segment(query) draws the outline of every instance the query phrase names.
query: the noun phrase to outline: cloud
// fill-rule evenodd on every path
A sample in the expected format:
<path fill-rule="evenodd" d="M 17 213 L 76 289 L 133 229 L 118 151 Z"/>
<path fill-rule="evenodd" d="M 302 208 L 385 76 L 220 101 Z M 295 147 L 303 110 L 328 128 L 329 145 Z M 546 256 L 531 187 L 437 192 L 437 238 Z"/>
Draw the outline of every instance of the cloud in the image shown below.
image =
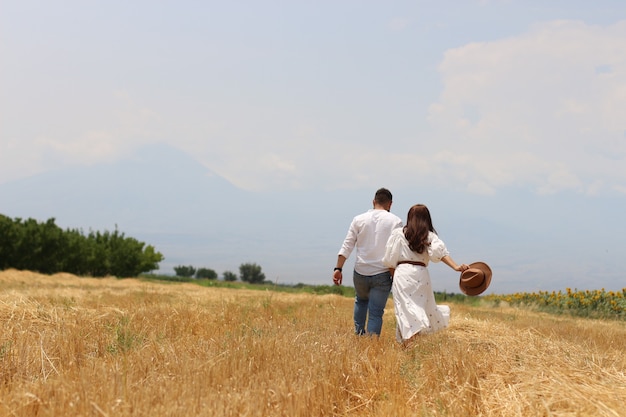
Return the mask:
<path fill-rule="evenodd" d="M 623 140 L 626 109 L 626 20 L 607 27 L 592 26 L 576 21 L 555 21 L 536 25 L 529 32 L 518 36 L 491 42 L 473 43 L 447 51 L 439 67 L 444 88 L 438 100 L 430 106 L 429 119 L 433 125 L 437 139 L 428 151 L 435 153 L 440 146 L 469 158 L 461 158 L 449 168 L 453 172 L 471 170 L 468 180 L 496 188 L 522 182 L 532 184 L 540 192 L 547 193 L 567 189 L 597 193 L 600 180 L 606 189 L 618 189 L 626 183 L 626 171 L 617 167 L 626 160 L 626 144 Z"/>
<path fill-rule="evenodd" d="M 43 171 L 44 167 L 42 161 L 42 154 L 33 152 L 30 146 L 26 146 L 24 142 L 16 138 L 4 138 L 0 143 L 0 184 L 14 180 L 34 175 Z"/>
<path fill-rule="evenodd" d="M 392 19 L 391 19 L 388 24 L 389 29 L 395 32 L 400 32 L 406 29 L 410 24 L 411 23 L 409 19 L 401 17 L 396 17 Z"/>
<path fill-rule="evenodd" d="M 115 137 L 112 133 L 104 131 L 88 131 L 82 133 L 81 137 L 66 140 L 43 138 L 39 141 L 38 147 L 45 149 L 48 157 L 58 163 L 74 163 L 79 162 L 85 165 L 89 165 L 114 159 L 118 155 L 119 149 L 119 144 Z M 52 154 L 56 158 L 50 158 Z"/>
<path fill-rule="evenodd" d="M 362 134 L 358 143 L 325 128 L 319 120 L 308 120 L 307 129 L 301 129 L 299 120 L 273 120 L 283 125 L 271 139 L 263 140 L 263 149 L 251 144 L 255 157 L 266 155 L 256 162 L 252 156 L 238 172 L 226 166 L 217 170 L 241 185 L 251 189 L 263 187 L 261 179 L 266 174 L 274 179 L 268 183 L 290 187 L 309 187 L 323 184 L 346 188 L 367 186 L 376 181 L 403 186 L 420 182 L 488 196 L 505 187 L 518 186 L 529 187 L 544 195 L 565 190 L 593 194 L 622 189 L 626 184 L 626 172 L 622 167 L 626 158 L 626 143 L 623 139 L 626 120 L 626 20 L 606 27 L 588 25 L 577 21 L 553 21 L 534 25 L 526 33 L 491 42 L 471 43 L 446 51 L 439 67 L 443 87 L 437 100 L 430 105 L 428 117 L 430 132 L 403 132 L 408 138 L 376 138 L 367 129 L 371 120 L 364 120 Z"/>
<path fill-rule="evenodd" d="M 0 154 L 0 183 L 40 173 L 67 165 L 89 165 L 112 161 L 147 143 L 159 141 L 162 124 L 158 115 L 147 106 L 134 99 L 128 91 L 91 88 L 82 89 L 77 88 L 69 97 L 63 96 L 63 92 L 57 93 L 42 94 L 39 102 L 27 106 L 20 103 L 21 96 L 13 96 L 19 100 L 16 108 L 23 106 L 33 112 L 26 117 L 13 108 L 7 107 L 11 117 L 7 116 L 8 123 L 3 126 L 2 152 Z"/>
<path fill-rule="evenodd" d="M 64 87 L 47 88 L 58 83 L 55 77 L 28 60 L 13 59 L 21 65 L 7 79 L 13 93 L 1 102 L 4 120 L 0 150 L 0 183 L 66 164 L 91 164 L 110 161 L 148 143 L 167 142 L 191 154 L 216 173 L 248 190 L 361 188 L 381 183 L 397 187 L 419 183 L 490 196 L 509 186 L 523 186 L 545 194 L 568 190 L 592 194 L 626 189 L 626 173 L 623 168 L 626 156 L 626 20 L 607 26 L 595 26 L 576 21 L 551 21 L 532 26 L 527 32 L 494 41 L 468 43 L 446 51 L 438 65 L 440 92 L 433 72 L 410 73 L 412 67 L 436 67 L 414 42 L 398 43 L 412 28 L 412 19 L 380 17 L 390 38 L 376 37 L 376 55 L 368 48 L 346 50 L 343 44 L 325 45 L 324 54 L 307 44 L 281 44 L 264 57 L 256 53 L 254 60 L 242 62 L 240 48 L 224 39 L 224 52 L 233 46 L 232 56 L 225 53 L 217 63 L 198 53 L 197 66 L 184 77 L 167 66 L 154 67 L 139 77 L 123 70 L 120 74 L 108 67 L 68 67 Z M 94 57 L 86 46 L 81 55 Z M 439 44 L 434 40 L 428 46 L 435 51 Z M 397 48 L 382 48 L 392 42 Z"/>

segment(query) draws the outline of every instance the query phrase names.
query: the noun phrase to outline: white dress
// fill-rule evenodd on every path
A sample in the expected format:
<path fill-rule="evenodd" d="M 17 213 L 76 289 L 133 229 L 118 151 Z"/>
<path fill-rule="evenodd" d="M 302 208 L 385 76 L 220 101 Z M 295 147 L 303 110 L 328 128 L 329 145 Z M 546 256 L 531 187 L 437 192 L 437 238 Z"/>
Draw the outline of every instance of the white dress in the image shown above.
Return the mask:
<path fill-rule="evenodd" d="M 428 268 L 421 266 L 409 264 L 397 264 L 402 261 L 416 261 L 423 262 L 426 266 L 430 261 L 438 262 L 449 253 L 443 241 L 441 241 L 435 233 L 430 232 L 428 238 L 430 245 L 425 253 L 416 253 L 409 248 L 409 244 L 404 235 L 403 227 L 393 231 L 387 243 L 383 263 L 390 268 L 395 268 L 392 290 L 397 327 L 396 334 L 398 341 L 407 340 L 417 334 L 433 333 L 443 329 L 449 325 L 450 310 L 448 306 L 436 304 Z"/>

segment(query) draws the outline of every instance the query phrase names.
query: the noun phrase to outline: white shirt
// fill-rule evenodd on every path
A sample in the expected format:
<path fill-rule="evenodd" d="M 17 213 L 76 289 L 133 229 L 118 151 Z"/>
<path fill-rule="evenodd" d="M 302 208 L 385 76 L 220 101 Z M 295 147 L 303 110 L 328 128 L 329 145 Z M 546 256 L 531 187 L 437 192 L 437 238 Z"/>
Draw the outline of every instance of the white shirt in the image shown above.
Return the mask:
<path fill-rule="evenodd" d="M 450 254 L 443 241 L 433 232 L 429 232 L 428 237 L 429 245 L 424 253 L 416 253 L 409 248 L 409 244 L 402 229 L 398 230 L 394 230 L 386 244 L 386 249 L 382 261 L 385 266 L 391 268 L 396 268 L 399 261 L 420 261 L 427 265 L 429 261 L 438 262 L 444 257 Z"/>
<path fill-rule="evenodd" d="M 348 258 L 356 246 L 356 252 L 355 271 L 361 275 L 370 276 L 382 273 L 389 270 L 382 262 L 386 244 L 393 230 L 402 227 L 402 220 L 397 216 L 385 210 L 379 209 L 371 209 L 366 212 L 359 215 L 353 218 L 346 237 L 338 254 Z"/>

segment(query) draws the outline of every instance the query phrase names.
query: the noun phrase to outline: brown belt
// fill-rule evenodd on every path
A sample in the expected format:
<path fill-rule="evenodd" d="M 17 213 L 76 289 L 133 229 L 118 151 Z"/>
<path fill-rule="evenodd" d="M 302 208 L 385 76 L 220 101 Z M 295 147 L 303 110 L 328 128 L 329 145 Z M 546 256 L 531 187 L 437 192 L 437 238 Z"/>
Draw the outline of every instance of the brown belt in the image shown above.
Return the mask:
<path fill-rule="evenodd" d="M 407 261 L 401 261 L 397 263 L 397 265 L 404 264 L 408 264 L 420 266 L 426 267 L 425 263 L 418 261 L 411 261 L 405 260 Z"/>

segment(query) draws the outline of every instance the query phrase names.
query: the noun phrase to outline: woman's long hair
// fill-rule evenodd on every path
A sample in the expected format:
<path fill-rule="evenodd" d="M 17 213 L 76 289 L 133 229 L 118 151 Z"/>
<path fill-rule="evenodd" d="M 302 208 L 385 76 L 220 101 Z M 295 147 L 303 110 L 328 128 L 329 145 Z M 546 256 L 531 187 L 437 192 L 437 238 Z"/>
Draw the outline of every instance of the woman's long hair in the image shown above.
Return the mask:
<path fill-rule="evenodd" d="M 423 253 L 427 248 L 429 244 L 428 239 L 429 232 L 437 233 L 433 226 L 430 213 L 427 207 L 422 204 L 416 204 L 410 208 L 407 217 L 407 223 L 403 230 L 411 250 L 418 253 Z"/>

